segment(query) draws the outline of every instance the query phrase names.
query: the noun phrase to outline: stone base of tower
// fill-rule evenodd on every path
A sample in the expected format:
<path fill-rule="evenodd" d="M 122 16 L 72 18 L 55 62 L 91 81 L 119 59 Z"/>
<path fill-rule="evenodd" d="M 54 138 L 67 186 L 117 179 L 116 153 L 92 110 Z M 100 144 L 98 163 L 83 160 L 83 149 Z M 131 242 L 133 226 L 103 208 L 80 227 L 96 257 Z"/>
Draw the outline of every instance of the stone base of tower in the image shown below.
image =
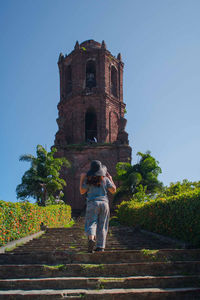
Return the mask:
<path fill-rule="evenodd" d="M 93 160 L 100 160 L 107 168 L 109 173 L 113 176 L 116 174 L 116 164 L 119 162 L 131 162 L 131 154 L 132 150 L 129 145 L 103 144 L 94 144 L 90 145 L 70 145 L 64 148 L 57 148 L 58 151 L 56 157 L 66 157 L 71 163 L 71 168 L 63 171 L 62 176 L 66 181 L 67 185 L 64 191 L 65 197 L 64 199 L 67 204 L 71 205 L 73 212 L 80 212 L 84 210 L 86 203 L 85 196 L 80 196 L 79 188 L 80 174 L 88 171 L 90 167 L 90 162 Z M 110 205 L 112 208 L 112 197 L 113 196 L 109 197 Z"/>

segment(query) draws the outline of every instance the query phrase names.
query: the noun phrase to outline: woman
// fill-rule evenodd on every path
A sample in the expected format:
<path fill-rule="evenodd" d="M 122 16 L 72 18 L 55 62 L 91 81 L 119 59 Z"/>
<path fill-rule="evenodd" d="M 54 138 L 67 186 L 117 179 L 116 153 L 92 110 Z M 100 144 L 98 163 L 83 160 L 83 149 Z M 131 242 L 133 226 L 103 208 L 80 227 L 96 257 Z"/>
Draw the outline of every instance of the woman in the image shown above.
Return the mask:
<path fill-rule="evenodd" d="M 95 160 L 91 162 L 90 170 L 86 174 L 81 174 L 80 183 L 80 193 L 83 194 L 87 193 L 87 203 L 85 225 L 85 231 L 88 237 L 88 252 L 92 253 L 94 249 L 96 239 L 96 251 L 104 251 L 108 229 L 110 211 L 109 213 L 109 203 L 107 193 L 107 191 L 111 192 L 112 194 L 116 192 L 116 187 L 112 179 L 111 175 L 107 172 L 107 168 L 100 163 L 102 162 Z"/>

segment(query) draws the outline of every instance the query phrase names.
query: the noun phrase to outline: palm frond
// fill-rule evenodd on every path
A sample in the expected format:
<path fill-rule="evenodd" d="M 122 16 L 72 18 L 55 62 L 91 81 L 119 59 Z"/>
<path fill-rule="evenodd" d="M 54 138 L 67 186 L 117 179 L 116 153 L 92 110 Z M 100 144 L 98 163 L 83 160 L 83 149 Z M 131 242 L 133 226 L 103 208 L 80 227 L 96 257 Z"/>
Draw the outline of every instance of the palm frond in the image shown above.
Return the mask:
<path fill-rule="evenodd" d="M 23 154 L 25 155 L 21 155 L 19 159 L 21 161 L 34 162 L 32 161 L 36 158 L 32 155 L 30 154 Z"/>

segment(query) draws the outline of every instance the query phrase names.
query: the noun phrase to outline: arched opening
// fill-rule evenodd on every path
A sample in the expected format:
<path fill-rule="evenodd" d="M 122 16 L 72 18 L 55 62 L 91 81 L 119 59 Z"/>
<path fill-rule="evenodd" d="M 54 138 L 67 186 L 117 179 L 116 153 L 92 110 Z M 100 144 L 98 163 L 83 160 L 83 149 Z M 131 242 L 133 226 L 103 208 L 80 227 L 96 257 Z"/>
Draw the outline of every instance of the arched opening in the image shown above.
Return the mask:
<path fill-rule="evenodd" d="M 94 109 L 88 109 L 88 110 L 85 115 L 85 141 L 90 142 L 97 142 L 97 119 L 96 114 Z"/>
<path fill-rule="evenodd" d="M 87 63 L 86 68 L 86 87 L 91 89 L 91 88 L 96 86 L 96 66 L 94 61 L 93 60 L 89 60 Z"/>
<path fill-rule="evenodd" d="M 72 69 L 70 64 L 68 67 L 67 65 L 66 74 L 66 85 L 67 83 L 66 91 L 68 95 L 72 90 Z"/>
<path fill-rule="evenodd" d="M 116 97 L 117 95 L 117 71 L 115 67 L 113 66 L 112 65 L 111 72 L 111 93 L 114 94 L 112 95 Z"/>

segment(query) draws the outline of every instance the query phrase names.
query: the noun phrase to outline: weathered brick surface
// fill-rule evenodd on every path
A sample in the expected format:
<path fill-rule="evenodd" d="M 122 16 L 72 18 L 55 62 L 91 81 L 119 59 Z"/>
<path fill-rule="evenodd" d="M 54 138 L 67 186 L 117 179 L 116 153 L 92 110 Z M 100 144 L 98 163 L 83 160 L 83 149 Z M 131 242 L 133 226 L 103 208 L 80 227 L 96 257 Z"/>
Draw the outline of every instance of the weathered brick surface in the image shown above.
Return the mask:
<path fill-rule="evenodd" d="M 79 194 L 79 183 L 80 173 L 88 169 L 91 160 L 98 159 L 107 166 L 111 175 L 115 175 L 115 166 L 117 162 L 122 161 L 126 162 L 131 160 L 131 149 L 128 145 L 128 135 L 125 131 L 126 120 L 124 117 L 125 104 L 123 102 L 123 64 L 120 53 L 116 58 L 107 50 L 104 42 L 101 44 L 91 39 L 80 44 L 76 43 L 74 50 L 68 55 L 64 57 L 61 53 L 58 63 L 60 76 L 60 101 L 58 104 L 58 131 L 55 138 L 55 145 L 58 150 L 58 156 L 65 156 L 72 162 L 72 169 L 62 173 L 68 184 L 65 190 L 65 198 L 67 202 L 71 204 L 73 209 L 82 209 L 84 206 L 84 201 Z M 87 145 L 80 150 L 75 147 L 68 147 L 71 145 L 83 144 L 88 142 L 88 135 L 90 131 L 97 138 L 98 144 L 94 147 Z M 92 111 L 95 116 L 91 126 L 86 125 L 87 121 L 86 113 Z M 106 143 L 112 144 L 110 146 L 102 145 Z M 89 81 L 91 85 L 87 85 Z"/>
<path fill-rule="evenodd" d="M 85 196 L 81 196 L 79 192 L 79 188 L 80 174 L 89 170 L 91 160 L 97 159 L 100 160 L 103 164 L 107 166 L 108 170 L 112 176 L 116 174 L 115 166 L 118 161 L 123 161 L 128 162 L 131 156 L 131 149 L 129 146 L 119 145 L 120 146 L 114 145 L 94 146 L 81 146 L 73 147 L 67 147 L 64 149 L 59 149 L 58 155 L 66 157 L 72 164 L 72 169 L 66 169 L 63 173 L 63 177 L 67 180 L 67 185 L 65 189 L 65 199 L 67 203 L 71 205 L 73 209 L 80 210 L 84 209 L 85 203 Z M 110 204 L 112 204 L 112 196 L 110 196 Z"/>

